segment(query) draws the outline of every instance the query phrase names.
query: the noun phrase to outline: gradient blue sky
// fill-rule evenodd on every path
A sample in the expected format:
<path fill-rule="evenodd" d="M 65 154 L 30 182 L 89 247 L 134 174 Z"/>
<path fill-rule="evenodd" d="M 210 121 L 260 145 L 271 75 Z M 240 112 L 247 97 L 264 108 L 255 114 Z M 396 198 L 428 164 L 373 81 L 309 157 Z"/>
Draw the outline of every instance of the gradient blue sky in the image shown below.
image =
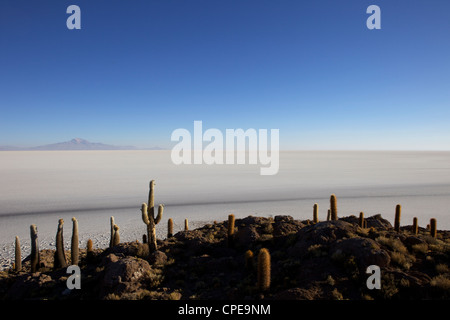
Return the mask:
<path fill-rule="evenodd" d="M 177 128 L 193 129 L 193 120 L 202 120 L 204 128 L 280 128 L 280 144 L 283 149 L 450 149 L 450 0 L 400 0 L 392 1 L 370 0 L 315 1 L 283 0 L 164 0 L 152 1 L 98 0 L 44 1 L 1 0 L 0 8 L 0 145 L 30 146 L 65 141 L 77 136 L 95 142 L 125 145 L 171 147 L 170 134 Z M 366 29 L 366 8 L 372 4 L 380 5 L 382 13 L 382 30 Z M 66 29 L 66 8 L 72 4 L 80 5 L 82 15 L 82 30 Z"/>

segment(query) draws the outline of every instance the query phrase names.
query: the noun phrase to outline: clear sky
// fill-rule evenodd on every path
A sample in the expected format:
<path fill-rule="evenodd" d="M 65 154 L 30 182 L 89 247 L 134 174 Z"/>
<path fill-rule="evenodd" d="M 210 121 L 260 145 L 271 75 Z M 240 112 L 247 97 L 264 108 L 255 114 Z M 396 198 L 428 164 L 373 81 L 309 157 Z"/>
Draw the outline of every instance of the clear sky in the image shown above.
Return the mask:
<path fill-rule="evenodd" d="M 170 134 L 177 128 L 193 129 L 193 120 L 202 120 L 204 128 L 280 129 L 280 144 L 283 149 L 450 149 L 450 0 L 344 0 L 340 1 L 258 0 L 56 0 L 0 0 L 0 145 L 31 146 L 64 141 L 79 137 L 95 142 L 123 145 L 171 147 Z M 66 9 L 71 3 L 81 7 L 81 30 L 68 30 Z M 381 7 L 381 30 L 368 30 L 366 8 L 372 4 Z"/>

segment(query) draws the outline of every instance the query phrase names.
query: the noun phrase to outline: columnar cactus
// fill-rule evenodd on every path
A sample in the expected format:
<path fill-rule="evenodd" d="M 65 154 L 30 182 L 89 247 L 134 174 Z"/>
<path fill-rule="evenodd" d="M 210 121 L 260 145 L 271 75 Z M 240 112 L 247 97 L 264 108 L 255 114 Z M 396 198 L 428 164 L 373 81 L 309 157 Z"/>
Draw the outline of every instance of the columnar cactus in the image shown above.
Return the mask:
<path fill-rule="evenodd" d="M 56 237 L 56 249 L 54 257 L 54 267 L 55 269 L 68 267 L 67 266 L 67 261 L 64 249 L 63 230 L 64 219 L 59 219 L 59 220 Z"/>
<path fill-rule="evenodd" d="M 185 221 L 185 225 L 184 230 L 187 231 L 189 230 L 188 220 L 186 217 Z"/>
<path fill-rule="evenodd" d="M 259 253 L 258 258 L 257 277 L 257 281 L 258 289 L 262 292 L 268 291 L 270 287 L 271 277 L 271 264 L 270 255 L 269 251 L 265 248 L 262 248 Z"/>
<path fill-rule="evenodd" d="M 338 220 L 337 209 L 337 200 L 335 195 L 333 193 L 330 197 L 330 206 L 331 216 L 331 220 Z"/>
<path fill-rule="evenodd" d="M 331 211 L 332 210 L 328 209 L 327 214 L 327 221 L 330 221 L 331 217 Z"/>
<path fill-rule="evenodd" d="M 21 252 L 20 240 L 18 236 L 16 236 L 15 239 L 15 259 L 14 270 L 18 272 L 19 271 L 22 269 L 22 265 Z"/>
<path fill-rule="evenodd" d="M 119 227 L 116 225 L 114 225 L 114 235 L 113 246 L 116 246 L 120 244 L 120 240 Z"/>
<path fill-rule="evenodd" d="M 163 213 L 164 205 L 160 204 L 158 208 L 158 214 L 155 218 L 154 201 L 154 195 L 155 181 L 151 179 L 149 186 L 150 190 L 149 191 L 148 205 L 145 203 L 143 203 L 141 209 L 143 222 L 147 225 L 147 237 L 149 248 L 149 254 L 157 250 L 156 231 L 156 226 L 161 220 Z"/>
<path fill-rule="evenodd" d="M 415 235 L 419 234 L 418 233 L 418 218 L 416 217 L 414 217 L 413 220 L 412 233 Z"/>
<path fill-rule="evenodd" d="M 364 213 L 362 212 L 360 212 L 359 219 L 359 225 L 361 228 L 365 228 L 365 226 Z"/>
<path fill-rule="evenodd" d="M 251 250 L 247 250 L 245 253 L 245 269 L 250 271 L 251 270 L 253 269 L 253 259 L 254 255 L 252 251 Z"/>
<path fill-rule="evenodd" d="M 91 239 L 88 239 L 87 244 L 87 260 L 90 262 L 93 258 L 93 243 Z"/>
<path fill-rule="evenodd" d="M 394 228 L 396 232 L 399 232 L 400 230 L 401 211 L 401 205 L 399 204 L 397 204 L 396 208 L 395 217 Z"/>
<path fill-rule="evenodd" d="M 437 236 L 437 220 L 435 218 L 431 218 L 430 221 L 430 235 L 434 238 L 438 237 Z"/>
<path fill-rule="evenodd" d="M 37 229 L 36 225 L 32 225 L 30 226 L 31 246 L 31 260 L 30 258 L 31 266 L 31 272 L 34 273 L 38 271 L 40 266 L 40 255 L 38 241 Z"/>
<path fill-rule="evenodd" d="M 142 238 L 143 244 L 147 244 L 148 240 L 147 242 L 147 235 L 145 234 L 143 234 Z"/>
<path fill-rule="evenodd" d="M 114 228 L 115 224 L 115 220 L 113 216 L 111 216 L 110 219 L 110 228 L 111 232 L 110 239 L 110 243 L 109 247 L 112 248 L 114 245 L 114 235 L 115 231 Z"/>
<path fill-rule="evenodd" d="M 228 217 L 228 246 L 231 247 L 233 246 L 233 241 L 235 229 L 235 218 L 234 214 L 230 214 Z"/>
<path fill-rule="evenodd" d="M 79 241 L 78 226 L 78 222 L 75 217 L 72 218 L 73 226 L 72 232 L 71 247 L 71 264 L 74 265 L 78 265 L 79 261 Z"/>
<path fill-rule="evenodd" d="M 173 237 L 173 222 L 172 218 L 169 218 L 168 221 L 168 229 L 167 238 L 169 238 Z"/>
<path fill-rule="evenodd" d="M 318 205 L 316 202 L 313 207 L 313 221 L 314 223 L 318 223 L 319 222 L 318 213 Z"/>

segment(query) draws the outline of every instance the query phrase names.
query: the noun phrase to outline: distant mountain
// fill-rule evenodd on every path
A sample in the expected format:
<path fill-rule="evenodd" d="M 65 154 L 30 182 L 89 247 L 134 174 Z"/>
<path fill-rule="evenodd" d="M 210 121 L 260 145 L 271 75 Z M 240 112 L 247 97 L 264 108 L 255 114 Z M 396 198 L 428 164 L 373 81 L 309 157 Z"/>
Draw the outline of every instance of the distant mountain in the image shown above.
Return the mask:
<path fill-rule="evenodd" d="M 59 150 L 138 150 L 139 148 L 132 146 L 117 146 L 100 143 L 96 143 L 90 142 L 84 139 L 79 138 L 75 138 L 69 141 L 51 144 L 34 147 L 24 148 L 17 147 L 11 146 L 0 146 L 0 150 L 5 151 L 31 150 L 40 150 L 44 151 Z M 164 150 L 158 147 L 153 148 L 146 148 L 146 150 Z"/>

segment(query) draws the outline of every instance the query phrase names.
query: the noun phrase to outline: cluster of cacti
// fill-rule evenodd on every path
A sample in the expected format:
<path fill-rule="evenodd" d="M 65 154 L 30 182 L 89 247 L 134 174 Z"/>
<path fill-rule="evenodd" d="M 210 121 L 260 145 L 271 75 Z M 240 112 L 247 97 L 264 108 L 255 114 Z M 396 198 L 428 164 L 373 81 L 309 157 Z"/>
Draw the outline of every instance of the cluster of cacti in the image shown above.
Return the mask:
<path fill-rule="evenodd" d="M 149 185 L 150 189 L 149 192 L 148 205 L 145 203 L 143 203 L 141 208 L 142 214 L 142 218 L 143 222 L 147 225 L 147 235 L 149 248 L 149 252 L 151 253 L 157 250 L 156 230 L 156 226 L 161 220 L 163 213 L 164 205 L 160 204 L 158 208 L 158 213 L 155 218 L 154 201 L 154 195 L 155 181 L 151 180 Z"/>
<path fill-rule="evenodd" d="M 228 217 L 228 229 L 227 227 L 228 245 L 229 247 L 233 247 L 234 243 L 235 222 L 235 218 L 234 214 L 230 214 Z"/>
<path fill-rule="evenodd" d="M 401 231 L 400 230 L 400 226 L 401 212 L 401 205 L 399 204 L 397 204 L 395 214 L 394 230 L 397 232 Z"/>
<path fill-rule="evenodd" d="M 265 248 L 262 248 L 259 253 L 258 257 L 257 268 L 257 284 L 259 291 L 263 292 L 268 291 L 270 287 L 271 277 L 271 259 L 269 251 Z"/>
<path fill-rule="evenodd" d="M 63 230 L 64 221 L 63 219 L 59 219 L 59 221 L 56 236 L 56 249 L 54 257 L 54 267 L 55 269 L 64 268 L 68 266 L 67 261 L 64 249 Z"/>
<path fill-rule="evenodd" d="M 316 202 L 313 207 L 313 222 L 314 224 L 319 222 L 318 213 L 318 205 Z"/>
<path fill-rule="evenodd" d="M 331 220 L 338 220 L 337 209 L 337 200 L 335 195 L 333 193 L 330 197 L 330 216 Z"/>

